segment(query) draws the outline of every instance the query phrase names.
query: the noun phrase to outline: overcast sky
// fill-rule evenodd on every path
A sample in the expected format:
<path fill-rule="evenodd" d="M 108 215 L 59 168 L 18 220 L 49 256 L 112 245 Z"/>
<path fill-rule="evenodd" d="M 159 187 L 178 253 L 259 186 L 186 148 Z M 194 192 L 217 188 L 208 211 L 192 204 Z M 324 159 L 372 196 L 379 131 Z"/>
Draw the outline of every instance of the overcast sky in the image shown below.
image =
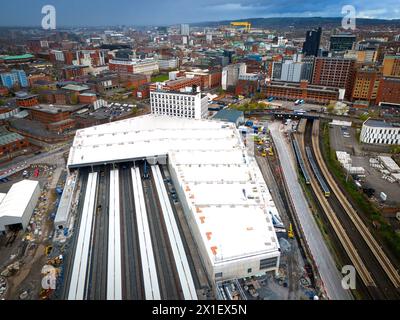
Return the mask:
<path fill-rule="evenodd" d="M 48 4 L 54 5 L 57 11 L 57 25 L 62 26 L 84 25 L 91 26 L 114 25 L 156 25 L 237 19 L 255 17 L 288 17 L 293 16 L 308 17 L 312 16 L 337 17 L 341 16 L 341 9 L 343 5 L 351 4 L 355 6 L 358 17 L 371 18 L 382 18 L 393 19 L 400 18 L 400 0 L 383 0 L 377 1 L 357 0 L 252 0 L 122 0 L 9 0 L 1 2 L 0 25 L 13 26 L 40 26 L 42 18 L 41 7 Z"/>

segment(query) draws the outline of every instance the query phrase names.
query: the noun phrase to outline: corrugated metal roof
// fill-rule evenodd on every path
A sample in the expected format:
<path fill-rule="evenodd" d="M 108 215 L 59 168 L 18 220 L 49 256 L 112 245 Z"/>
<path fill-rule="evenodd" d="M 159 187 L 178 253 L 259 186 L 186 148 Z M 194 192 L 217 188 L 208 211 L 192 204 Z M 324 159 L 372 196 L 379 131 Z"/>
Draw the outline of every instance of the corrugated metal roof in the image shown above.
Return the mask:
<path fill-rule="evenodd" d="M 0 205 L 0 218 L 5 216 L 12 217 L 22 217 L 26 208 L 30 201 L 35 190 L 39 183 L 38 181 L 26 180 L 22 181 L 14 184 L 4 198 Z"/>

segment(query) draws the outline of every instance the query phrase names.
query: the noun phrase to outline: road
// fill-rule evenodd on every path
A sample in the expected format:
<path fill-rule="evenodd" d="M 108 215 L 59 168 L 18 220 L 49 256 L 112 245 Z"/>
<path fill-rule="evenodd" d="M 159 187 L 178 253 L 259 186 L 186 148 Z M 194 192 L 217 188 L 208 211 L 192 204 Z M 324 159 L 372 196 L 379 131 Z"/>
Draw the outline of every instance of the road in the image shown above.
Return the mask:
<path fill-rule="evenodd" d="M 298 181 L 297 172 L 289 145 L 285 141 L 279 129 L 281 122 L 274 122 L 269 128 L 275 143 L 281 164 L 285 179 L 287 183 L 298 218 L 305 235 L 305 237 L 318 269 L 326 291 L 330 299 L 335 300 L 348 300 L 353 298 L 349 291 L 343 289 L 341 283 L 342 277 L 336 266 L 335 262 L 323 238 L 320 230 L 314 218 Z"/>

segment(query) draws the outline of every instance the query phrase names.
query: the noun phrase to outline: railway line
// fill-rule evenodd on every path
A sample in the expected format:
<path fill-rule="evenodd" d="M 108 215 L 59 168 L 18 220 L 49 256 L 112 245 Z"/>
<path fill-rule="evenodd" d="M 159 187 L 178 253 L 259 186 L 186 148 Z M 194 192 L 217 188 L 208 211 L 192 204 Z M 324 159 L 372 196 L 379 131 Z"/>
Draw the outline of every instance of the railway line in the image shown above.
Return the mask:
<path fill-rule="evenodd" d="M 98 172 L 94 172 L 89 174 L 85 197 L 80 226 L 73 267 L 68 295 L 68 300 L 83 300 L 86 298 L 87 280 L 87 274 L 89 259 L 90 249 L 92 241 L 91 238 L 92 231 L 93 225 L 92 227 L 95 207 Z"/>
<path fill-rule="evenodd" d="M 334 232 L 338 236 L 339 241 L 346 253 L 352 263 L 356 269 L 360 278 L 366 286 L 375 286 L 375 283 L 361 258 L 346 232 L 346 231 L 338 219 L 335 212 L 329 203 L 324 193 L 322 193 L 319 184 L 316 179 L 314 174 L 313 176 L 310 176 L 310 183 L 313 193 L 317 199 L 331 226 Z M 304 156 L 305 154 L 305 149 L 303 139 L 299 143 L 299 148 Z M 311 172 L 311 168 L 309 163 L 305 164 L 307 172 Z"/>
<path fill-rule="evenodd" d="M 134 191 L 131 170 L 131 166 L 126 166 L 119 169 L 120 191 L 121 221 L 121 239 L 122 261 L 121 260 L 122 277 L 124 280 L 122 284 L 122 298 L 128 300 L 145 300 L 144 285 L 144 271 L 142 274 L 142 268 L 144 264 L 144 260 L 141 256 L 141 244 L 139 235 L 138 220 L 139 219 L 138 214 L 141 218 L 140 204 L 134 201 L 135 192 Z M 141 236 L 145 234 L 144 229 L 139 229 L 142 230 Z"/>
<path fill-rule="evenodd" d="M 319 145 L 319 120 L 314 122 L 309 140 L 319 167 L 332 191 L 331 202 L 335 203 L 338 208 L 342 208 L 337 213 L 342 222 L 355 238 L 354 240 L 359 250 L 364 256 L 364 260 L 368 265 L 373 276 L 377 284 L 377 290 L 371 290 L 372 295 L 380 298 L 399 299 L 400 295 L 399 287 L 400 285 L 400 277 L 398 272 L 382 249 L 376 241 L 362 220 L 341 191 L 328 170 L 323 160 Z"/>
<path fill-rule="evenodd" d="M 176 217 L 176 212 L 166 188 L 163 173 L 158 165 L 149 170 L 145 169 L 141 162 L 93 167 L 90 174 L 87 169 L 82 169 L 80 198 L 74 234 L 70 240 L 72 252 L 68 258 L 65 273 L 66 284 L 63 289 L 62 297 L 72 300 L 145 300 L 197 300 L 198 279 L 193 274 L 196 270 L 190 257 L 186 257 L 188 250 L 186 240 L 181 237 L 182 231 Z"/>
<path fill-rule="evenodd" d="M 89 276 L 87 298 L 93 300 L 105 300 L 107 292 L 107 284 L 106 280 L 107 268 L 107 256 L 108 232 L 109 214 L 108 210 L 109 204 L 109 191 L 110 187 L 109 170 L 107 166 L 104 170 L 100 170 L 99 175 L 98 191 L 97 202 L 95 206 L 93 237 L 93 241 L 91 249 Z"/>
<path fill-rule="evenodd" d="M 144 198 L 145 193 L 142 186 L 142 176 L 139 168 L 131 168 L 133 191 L 137 215 L 136 213 L 138 228 L 143 231 L 139 233 L 140 250 L 141 256 L 143 277 L 144 283 L 144 288 L 146 300 L 158 300 L 162 298 L 160 291 L 158 275 L 159 271 L 156 267 L 156 257 L 154 248 L 158 245 L 153 243 L 149 221 L 149 215 L 147 214 L 147 210 Z"/>
<path fill-rule="evenodd" d="M 168 239 L 168 235 L 165 224 L 164 225 L 159 200 L 155 192 L 156 189 L 155 184 L 154 177 L 151 176 L 147 179 L 143 179 L 143 183 L 144 197 L 148 214 L 149 226 L 154 248 L 156 266 L 160 290 L 161 295 L 161 299 L 168 300 L 180 300 L 184 298 L 173 256 L 172 250 Z M 149 172 L 145 172 L 145 167 L 140 167 L 140 177 L 146 177 Z"/>
<path fill-rule="evenodd" d="M 163 220 L 166 227 L 168 236 L 178 273 L 183 295 L 185 300 L 197 300 L 197 295 L 191 271 L 183 244 L 168 195 L 165 186 L 164 181 L 159 166 L 151 166 L 152 173 L 161 205 Z"/>
<path fill-rule="evenodd" d="M 341 224 L 344 232 L 334 230 L 338 239 L 343 246 L 347 255 L 355 267 L 362 281 L 365 286 L 368 297 L 375 299 L 399 299 L 399 291 L 381 266 L 377 257 L 367 244 L 362 233 L 359 232 L 359 228 L 349 216 L 348 209 L 345 207 L 343 198 L 337 195 L 337 191 L 331 183 L 331 177 L 324 164 L 322 158 L 319 148 L 318 134 L 315 127 L 320 125 L 314 121 L 314 125 L 307 123 L 304 140 L 306 147 L 310 148 L 310 151 L 316 161 L 316 165 L 327 181 L 327 184 L 331 191 L 330 198 L 322 197 L 323 192 L 319 187 L 315 195 L 323 207 L 327 202 L 331 209 L 327 208 L 324 212 L 330 211 L 335 215 L 335 225 Z M 355 251 L 362 261 L 355 263 Z M 348 250 L 345 246 L 344 243 L 348 243 Z"/>

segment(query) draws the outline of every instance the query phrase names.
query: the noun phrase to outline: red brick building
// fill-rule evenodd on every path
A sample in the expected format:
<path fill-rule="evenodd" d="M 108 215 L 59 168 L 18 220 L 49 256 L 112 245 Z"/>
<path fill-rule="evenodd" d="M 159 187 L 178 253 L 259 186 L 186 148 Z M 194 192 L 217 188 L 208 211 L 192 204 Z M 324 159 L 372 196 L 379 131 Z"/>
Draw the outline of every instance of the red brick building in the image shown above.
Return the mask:
<path fill-rule="evenodd" d="M 334 87 L 344 89 L 346 89 L 346 98 L 351 99 L 353 88 L 355 72 L 356 60 L 351 59 L 335 58 L 317 57 L 315 60 L 312 84 L 316 85 Z"/>
<path fill-rule="evenodd" d="M 355 78 L 353 90 L 352 95 L 352 100 L 355 101 L 359 100 L 368 102 L 368 104 L 374 104 L 377 97 L 379 85 L 382 75 L 382 74 L 379 70 L 372 68 L 363 68 L 357 70 L 355 74 Z"/>
<path fill-rule="evenodd" d="M 252 95 L 256 93 L 258 89 L 259 85 L 259 81 L 257 80 L 240 80 L 240 78 L 237 82 L 235 90 L 235 94 L 237 95 L 241 95 L 246 96 Z"/>
<path fill-rule="evenodd" d="M 17 106 L 22 107 L 31 107 L 35 106 L 39 104 L 38 97 L 38 95 L 33 95 L 27 94 L 25 95 L 17 96 L 16 101 Z"/>
<path fill-rule="evenodd" d="M 9 92 L 8 88 L 4 87 L 0 87 L 0 96 L 4 96 L 8 95 Z"/>
<path fill-rule="evenodd" d="M 304 80 L 299 83 L 284 82 L 278 81 L 270 81 L 266 83 L 266 85 L 261 87 L 261 94 L 266 97 L 272 96 L 279 99 L 290 100 L 294 101 L 300 99 L 313 103 L 326 104 L 331 101 L 335 101 L 339 100 L 340 96 L 340 92 L 339 88 L 311 85 L 308 84 L 308 81 Z"/>
<path fill-rule="evenodd" d="M 169 91 L 179 91 L 187 87 L 197 86 L 201 88 L 202 83 L 201 78 L 202 77 L 196 76 L 192 78 L 184 78 L 186 77 L 179 78 L 175 80 L 170 80 L 166 82 L 161 84 L 162 86 L 162 90 Z M 153 91 L 157 89 L 157 85 L 158 84 L 154 83 L 150 85 L 150 91 Z"/>
<path fill-rule="evenodd" d="M 385 103 L 396 104 L 400 105 L 400 78 L 387 77 L 383 77 L 380 82 L 376 102 L 378 104 Z"/>
<path fill-rule="evenodd" d="M 28 78 L 29 86 L 31 87 L 35 85 L 38 81 L 51 81 L 51 77 L 47 75 L 43 74 L 32 74 L 34 75 L 29 75 Z"/>
<path fill-rule="evenodd" d="M 19 150 L 24 149 L 30 146 L 30 144 L 26 138 L 19 134 L 10 132 L 4 130 L 0 130 L 0 156 L 4 156 L 10 153 L 15 152 Z"/>
<path fill-rule="evenodd" d="M 93 104 L 96 100 L 97 102 L 97 95 L 93 93 L 83 93 L 78 96 L 79 100 L 79 103 L 84 104 Z"/>

